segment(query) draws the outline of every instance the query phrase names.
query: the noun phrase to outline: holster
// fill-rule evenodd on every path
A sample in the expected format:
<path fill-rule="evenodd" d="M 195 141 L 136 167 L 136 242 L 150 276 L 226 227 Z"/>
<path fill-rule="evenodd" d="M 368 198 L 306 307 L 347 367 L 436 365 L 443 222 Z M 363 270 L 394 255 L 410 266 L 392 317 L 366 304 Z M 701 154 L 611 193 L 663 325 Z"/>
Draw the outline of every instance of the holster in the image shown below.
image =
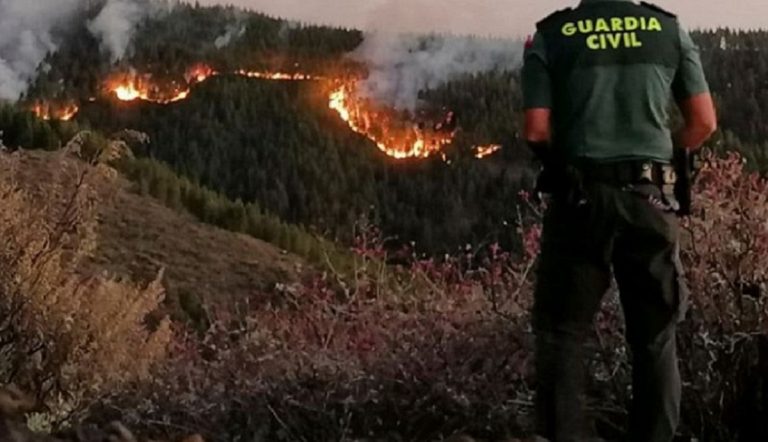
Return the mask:
<path fill-rule="evenodd" d="M 695 154 L 684 148 L 674 148 L 673 164 L 676 176 L 676 182 L 674 188 L 674 194 L 679 204 L 678 216 L 688 216 L 692 214 L 693 187 L 697 166 L 697 159 Z"/>
<path fill-rule="evenodd" d="M 583 173 L 585 180 L 602 183 L 638 193 L 647 196 L 638 185 L 651 184 L 657 186 L 661 192 L 661 200 L 654 198 L 654 203 L 664 210 L 679 213 L 681 205 L 676 192 L 678 184 L 678 178 L 674 165 L 651 161 L 639 160 L 630 160 L 606 163 L 585 161 L 579 166 Z"/>

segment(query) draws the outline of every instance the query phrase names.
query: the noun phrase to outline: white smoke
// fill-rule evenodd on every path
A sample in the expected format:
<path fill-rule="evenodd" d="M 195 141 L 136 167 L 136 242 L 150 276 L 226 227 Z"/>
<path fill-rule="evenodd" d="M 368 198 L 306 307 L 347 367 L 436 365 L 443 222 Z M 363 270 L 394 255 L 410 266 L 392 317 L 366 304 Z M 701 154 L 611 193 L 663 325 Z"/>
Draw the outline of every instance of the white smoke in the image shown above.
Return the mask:
<path fill-rule="evenodd" d="M 515 40 L 505 40 L 473 37 L 396 35 L 382 32 L 374 32 L 366 35 L 363 44 L 353 53 L 353 57 L 366 63 L 369 69 L 369 78 L 362 83 L 363 92 L 371 98 L 382 101 L 399 109 L 416 109 L 420 91 L 435 88 L 457 77 L 495 70 L 512 70 L 518 68 L 522 60 L 522 43 Z"/>
<path fill-rule="evenodd" d="M 233 41 L 238 39 L 246 33 L 247 29 L 247 25 L 236 24 L 232 24 L 227 27 L 226 32 L 215 40 L 214 44 L 217 49 L 221 49 L 226 47 L 230 45 Z"/>
<path fill-rule="evenodd" d="M 93 20 L 88 23 L 88 29 L 93 35 L 101 40 L 103 48 L 109 52 L 113 62 L 121 59 L 125 56 L 132 38 L 135 27 L 145 18 L 153 12 L 160 11 L 158 3 L 147 0 L 107 0 L 102 10 Z"/>
<path fill-rule="evenodd" d="M 55 52 L 61 43 L 62 32 L 75 25 L 75 17 L 83 17 L 79 13 L 95 5 L 101 7 L 94 19 L 87 24 L 89 31 L 101 41 L 103 47 L 115 61 L 125 56 L 130 44 L 136 25 L 147 16 L 169 10 L 175 3 L 168 0 L 0 0 L 0 100 L 15 101 L 26 91 L 29 81 L 33 78 L 47 54 Z"/>
<path fill-rule="evenodd" d="M 511 21 L 512 7 L 497 0 L 378 0 L 370 2 L 364 42 L 354 53 L 354 57 L 368 65 L 370 72 L 369 78 L 362 84 L 363 90 L 368 96 L 399 108 L 412 110 L 418 106 L 418 95 L 420 91 L 437 87 L 460 76 L 495 70 L 512 70 L 521 66 L 523 45 L 519 39 L 490 38 L 490 35 L 511 36 Z M 427 31 L 435 35 L 424 36 Z M 469 33 L 474 36 L 461 36 Z"/>
<path fill-rule="evenodd" d="M 45 0 L 41 1 L 17 0 L 0 0 L 0 99 L 9 100 L 17 100 L 26 89 L 28 82 L 48 52 L 56 51 L 58 41 L 55 31 L 70 21 L 81 0 Z"/>

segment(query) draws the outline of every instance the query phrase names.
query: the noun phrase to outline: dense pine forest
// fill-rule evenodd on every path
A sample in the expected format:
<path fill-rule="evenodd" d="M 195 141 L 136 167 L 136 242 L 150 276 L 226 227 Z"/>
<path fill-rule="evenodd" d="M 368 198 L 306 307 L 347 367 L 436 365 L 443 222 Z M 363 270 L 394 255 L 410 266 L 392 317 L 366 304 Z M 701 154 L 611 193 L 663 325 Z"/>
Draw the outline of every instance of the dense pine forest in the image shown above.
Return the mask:
<path fill-rule="evenodd" d="M 142 23 L 135 36 L 129 56 L 113 64 L 84 26 L 73 30 L 64 46 L 48 57 L 21 103 L 23 107 L 41 100 L 84 103 L 74 122 L 42 122 L 27 114 L 5 109 L 0 117 L 5 145 L 55 148 L 77 128 L 94 128 L 108 134 L 128 127 L 148 133 L 152 142 L 135 150 L 137 155 L 166 163 L 177 175 L 218 193 L 233 202 L 251 203 L 289 223 L 347 242 L 361 216 L 373 221 L 398 243 L 413 242 L 424 252 L 447 252 L 469 244 L 480 245 L 498 241 L 511 246 L 520 214 L 518 192 L 530 187 L 535 172 L 519 135 L 521 103 L 518 73 L 495 71 L 460 77 L 437 88 L 421 92 L 425 107 L 455 111 L 459 128 L 454 142 L 441 154 L 425 159 L 395 160 L 380 152 L 368 139 L 353 132 L 328 106 L 329 81 L 268 81 L 224 75 L 193 86 L 189 99 L 174 103 L 118 102 L 104 92 L 104 82 L 113 72 L 149 72 L 171 84 L 182 81 L 186 69 L 202 62 L 223 73 L 240 69 L 307 74 L 323 78 L 364 78 L 367 66 L 349 55 L 365 38 L 360 31 L 302 25 L 232 8 L 187 5 Z M 740 150 L 757 170 L 768 171 L 768 33 L 721 30 L 694 32 L 720 109 L 722 132 L 712 146 L 717 150 L 726 147 Z M 485 159 L 475 158 L 470 146 L 487 143 L 502 143 L 502 151 Z"/>

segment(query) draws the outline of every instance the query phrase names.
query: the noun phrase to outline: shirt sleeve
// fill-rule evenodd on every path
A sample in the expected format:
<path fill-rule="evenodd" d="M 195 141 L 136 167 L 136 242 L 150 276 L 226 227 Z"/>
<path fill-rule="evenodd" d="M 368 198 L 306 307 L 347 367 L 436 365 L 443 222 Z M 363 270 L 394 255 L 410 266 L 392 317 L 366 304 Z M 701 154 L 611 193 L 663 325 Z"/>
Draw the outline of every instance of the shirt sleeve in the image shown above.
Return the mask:
<path fill-rule="evenodd" d="M 522 72 L 523 94 L 524 109 L 543 108 L 552 108 L 552 89 L 551 78 L 548 65 L 546 46 L 543 36 L 539 33 L 536 33 L 531 42 L 526 45 L 524 56 L 524 63 Z"/>
<path fill-rule="evenodd" d="M 710 91 L 705 75 L 700 56 L 699 49 L 690 36 L 690 34 L 681 27 L 680 34 L 681 48 L 682 52 L 681 57 L 681 62 L 677 72 L 672 86 L 675 99 L 679 101 Z"/>

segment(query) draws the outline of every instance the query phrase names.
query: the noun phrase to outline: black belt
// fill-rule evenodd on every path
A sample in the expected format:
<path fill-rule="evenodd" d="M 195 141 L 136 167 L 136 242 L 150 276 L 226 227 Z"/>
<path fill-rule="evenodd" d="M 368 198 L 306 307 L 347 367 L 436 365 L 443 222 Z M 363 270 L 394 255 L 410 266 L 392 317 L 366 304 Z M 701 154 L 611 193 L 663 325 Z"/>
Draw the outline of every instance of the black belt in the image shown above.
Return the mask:
<path fill-rule="evenodd" d="M 646 183 L 652 183 L 661 186 L 674 185 L 676 178 L 673 166 L 655 161 L 639 160 L 629 160 L 612 162 L 578 161 L 574 164 L 581 172 L 584 180 L 618 186 Z"/>

